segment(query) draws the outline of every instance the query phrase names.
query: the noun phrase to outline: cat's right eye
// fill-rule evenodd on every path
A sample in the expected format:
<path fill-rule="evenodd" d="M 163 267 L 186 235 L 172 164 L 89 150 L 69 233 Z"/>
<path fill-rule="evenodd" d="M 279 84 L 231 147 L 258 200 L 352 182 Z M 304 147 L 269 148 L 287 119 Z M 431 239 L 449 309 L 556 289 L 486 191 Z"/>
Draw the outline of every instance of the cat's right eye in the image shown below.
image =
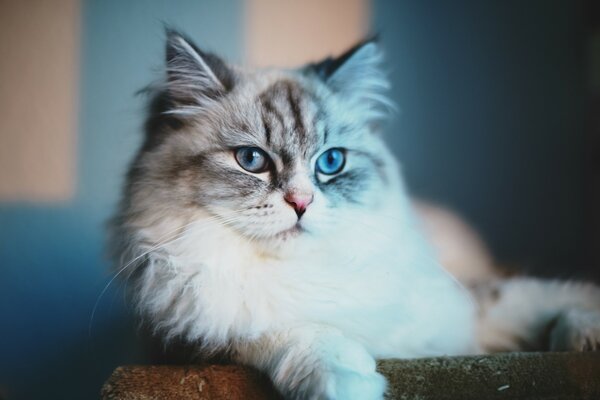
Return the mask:
<path fill-rule="evenodd" d="M 236 160 L 241 167 L 245 170 L 252 173 L 259 173 L 266 172 L 270 165 L 270 159 L 268 155 L 261 149 L 256 147 L 241 147 L 235 150 L 235 156 Z"/>

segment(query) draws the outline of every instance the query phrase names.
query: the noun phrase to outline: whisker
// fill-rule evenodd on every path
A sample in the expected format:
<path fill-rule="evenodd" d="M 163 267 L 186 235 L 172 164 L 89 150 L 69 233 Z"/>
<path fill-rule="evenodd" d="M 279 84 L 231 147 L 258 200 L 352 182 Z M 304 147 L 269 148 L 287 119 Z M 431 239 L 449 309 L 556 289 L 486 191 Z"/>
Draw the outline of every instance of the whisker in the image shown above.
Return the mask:
<path fill-rule="evenodd" d="M 181 235 L 174 240 L 165 242 L 159 245 L 154 246 L 148 250 L 134 258 L 118 271 L 112 277 L 100 293 L 95 303 L 91 313 L 89 326 L 88 327 L 88 333 L 91 337 L 91 332 L 93 320 L 97 309 L 101 299 L 106 292 L 110 286 L 129 266 L 133 265 L 136 261 L 145 256 L 156 250 L 183 238 L 185 236 Z"/>
<path fill-rule="evenodd" d="M 137 267 L 133 269 L 125 280 L 125 285 L 135 270 L 140 264 L 133 264 L 137 261 L 155 251 L 159 250 L 184 238 L 186 233 L 191 226 L 198 224 L 204 224 L 214 222 L 219 222 L 220 215 L 213 215 L 208 217 L 192 221 L 169 231 L 161 236 L 151 247 L 128 262 L 116 272 L 104 287 L 98 296 L 93 307 L 88 328 L 88 335 L 91 336 L 92 326 L 96 312 L 102 298 L 114 281 L 127 269 L 133 265 Z M 228 213 L 232 215 L 231 217 L 238 215 L 240 210 L 233 210 Z"/>

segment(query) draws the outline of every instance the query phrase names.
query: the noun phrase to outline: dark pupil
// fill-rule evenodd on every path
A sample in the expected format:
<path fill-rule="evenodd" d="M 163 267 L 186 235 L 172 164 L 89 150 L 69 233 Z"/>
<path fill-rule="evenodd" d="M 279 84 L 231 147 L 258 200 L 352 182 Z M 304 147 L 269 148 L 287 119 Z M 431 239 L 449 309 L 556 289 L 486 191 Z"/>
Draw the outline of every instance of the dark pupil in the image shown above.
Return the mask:
<path fill-rule="evenodd" d="M 335 160 L 335 156 L 334 156 L 333 152 L 329 152 L 327 156 L 327 163 L 331 165 L 334 164 Z"/>
<path fill-rule="evenodd" d="M 247 162 L 251 164 L 255 157 L 255 151 L 247 151 L 246 153 L 246 157 L 245 157 Z"/>

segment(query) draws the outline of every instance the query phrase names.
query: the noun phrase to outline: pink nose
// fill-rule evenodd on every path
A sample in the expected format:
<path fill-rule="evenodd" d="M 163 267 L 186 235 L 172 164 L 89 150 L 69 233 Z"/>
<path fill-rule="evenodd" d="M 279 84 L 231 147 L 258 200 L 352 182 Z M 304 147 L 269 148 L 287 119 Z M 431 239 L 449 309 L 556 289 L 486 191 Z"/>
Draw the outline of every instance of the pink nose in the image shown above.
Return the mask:
<path fill-rule="evenodd" d="M 293 207 L 299 219 L 303 214 L 304 214 L 308 205 L 312 203 L 313 199 L 313 193 L 298 193 L 290 192 L 286 193 L 284 197 L 285 201 Z"/>

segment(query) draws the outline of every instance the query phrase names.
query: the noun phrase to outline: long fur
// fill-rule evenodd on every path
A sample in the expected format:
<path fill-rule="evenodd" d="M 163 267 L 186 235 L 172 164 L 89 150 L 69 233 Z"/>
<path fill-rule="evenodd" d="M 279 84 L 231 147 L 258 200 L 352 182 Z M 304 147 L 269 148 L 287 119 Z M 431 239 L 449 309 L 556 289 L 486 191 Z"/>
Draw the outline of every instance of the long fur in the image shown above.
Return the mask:
<path fill-rule="evenodd" d="M 226 352 L 236 361 L 256 367 L 269 374 L 278 389 L 288 398 L 333 399 L 382 399 L 386 382 L 375 370 L 375 358 L 400 358 L 481 352 L 476 316 L 479 310 L 469 292 L 441 266 L 438 257 L 425 238 L 395 161 L 372 124 L 390 104 L 384 92 L 389 85 L 380 69 L 381 53 L 374 42 L 363 43 L 340 58 L 290 71 L 272 70 L 246 71 L 229 66 L 214 56 L 202 52 L 181 35 L 170 31 L 167 46 L 167 72 L 164 81 L 154 86 L 154 99 L 148 124 L 147 141 L 133 162 L 113 233 L 118 273 L 130 277 L 138 310 L 165 339 L 181 338 L 207 352 Z M 239 146 L 260 147 L 271 160 L 269 173 L 249 173 L 237 162 L 234 153 Z M 315 169 L 315 160 L 329 148 L 342 148 L 347 159 L 342 171 L 328 176 Z M 313 200 L 300 219 L 284 196 L 301 190 Z"/>

